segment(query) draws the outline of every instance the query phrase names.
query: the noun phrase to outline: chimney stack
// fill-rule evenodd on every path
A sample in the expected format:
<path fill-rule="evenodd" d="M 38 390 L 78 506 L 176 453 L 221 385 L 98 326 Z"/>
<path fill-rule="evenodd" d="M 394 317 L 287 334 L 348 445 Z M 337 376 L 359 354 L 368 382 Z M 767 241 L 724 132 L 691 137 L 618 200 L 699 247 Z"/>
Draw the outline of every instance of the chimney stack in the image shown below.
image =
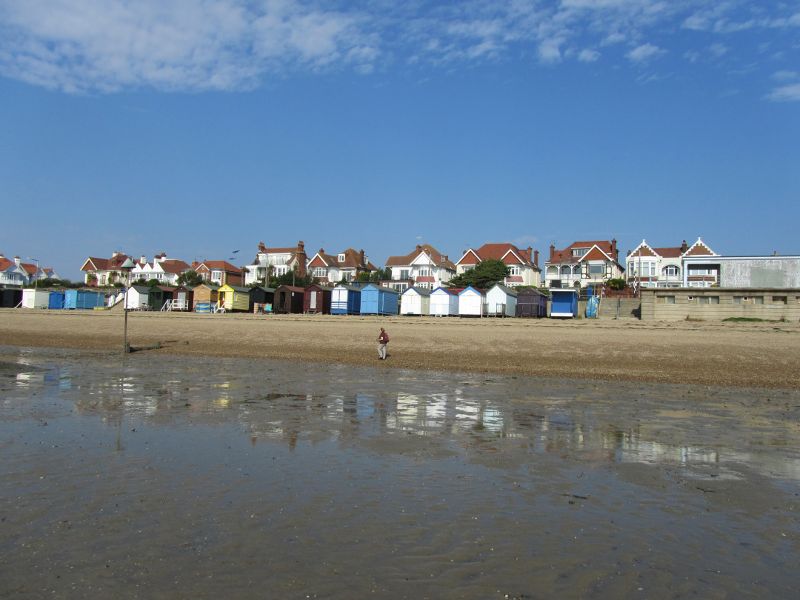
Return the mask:
<path fill-rule="evenodd" d="M 533 262 L 534 266 L 538 267 L 539 261 L 539 252 L 540 251 L 537 250 L 533 251 Z"/>
<path fill-rule="evenodd" d="M 618 261 L 617 241 L 614 237 L 611 242 L 612 258 L 613 256 L 614 260 Z"/>
<path fill-rule="evenodd" d="M 688 245 L 686 241 L 687 240 L 683 240 L 680 248 L 681 254 L 685 253 L 688 249 Z"/>
<path fill-rule="evenodd" d="M 15 256 L 14 259 L 15 265 L 18 266 L 21 264 L 21 260 L 19 256 Z"/>
<path fill-rule="evenodd" d="M 363 249 L 361 249 L 359 253 L 359 263 L 360 265 L 364 265 L 366 264 L 366 260 L 365 253 Z"/>
<path fill-rule="evenodd" d="M 416 246 L 416 251 L 419 252 L 422 248 L 422 246 L 418 244 Z"/>
<path fill-rule="evenodd" d="M 554 244 L 551 243 L 549 250 L 550 254 L 549 255 L 549 260 L 551 263 L 554 259 L 555 253 L 555 248 Z"/>
<path fill-rule="evenodd" d="M 140 264 L 146 264 L 146 257 L 145 255 L 141 255 L 140 260 Z"/>

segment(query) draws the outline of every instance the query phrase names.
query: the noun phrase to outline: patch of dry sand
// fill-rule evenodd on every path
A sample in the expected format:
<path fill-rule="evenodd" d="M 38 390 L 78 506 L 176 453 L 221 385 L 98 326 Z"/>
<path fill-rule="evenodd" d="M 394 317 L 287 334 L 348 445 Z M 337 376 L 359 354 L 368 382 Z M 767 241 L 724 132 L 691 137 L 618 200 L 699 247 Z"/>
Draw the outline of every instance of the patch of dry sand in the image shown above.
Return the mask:
<path fill-rule="evenodd" d="M 200 315 L 192 313 L 136 313 L 129 313 L 129 340 L 134 347 L 162 344 L 162 348 L 153 352 L 190 355 L 255 357 L 398 368 L 501 373 L 539 376 L 756 387 L 800 388 L 800 323 L 644 322 L 629 320 L 572 320 L 483 319 L 282 315 L 258 316 L 247 314 Z M 0 344 L 123 351 L 123 316 L 121 311 L 42 311 L 0 308 Z M 391 336 L 388 361 L 377 361 L 376 340 L 380 326 L 385 327 Z"/>

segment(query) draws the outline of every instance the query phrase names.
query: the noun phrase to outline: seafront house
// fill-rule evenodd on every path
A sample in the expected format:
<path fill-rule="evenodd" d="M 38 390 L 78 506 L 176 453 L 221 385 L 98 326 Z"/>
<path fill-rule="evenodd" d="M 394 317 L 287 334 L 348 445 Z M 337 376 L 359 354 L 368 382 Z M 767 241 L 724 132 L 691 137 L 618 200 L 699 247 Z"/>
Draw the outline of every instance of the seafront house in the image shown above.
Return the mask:
<path fill-rule="evenodd" d="M 308 263 L 308 271 L 317 282 L 324 283 L 352 282 L 357 280 L 359 273 L 371 273 L 377 269 L 367 258 L 363 249 L 358 251 L 349 248 L 335 255 L 326 254 L 321 247 Z"/>
<path fill-rule="evenodd" d="M 575 242 L 561 250 L 556 250 L 555 246 L 551 244 L 549 258 L 545 263 L 545 283 L 548 288 L 585 288 L 591 285 L 600 285 L 609 279 L 620 278 L 624 276 L 624 268 L 619 262 L 616 238 L 610 241 L 581 241 Z"/>
<path fill-rule="evenodd" d="M 693 287 L 709 287 L 719 282 L 719 266 L 706 263 L 705 259 L 719 256 L 700 238 L 690 247 L 684 239 L 680 247 L 652 247 L 644 240 L 634 249 L 627 254 L 627 263 L 626 276 L 628 285 L 633 288 L 672 288 L 688 286 Z M 687 258 L 700 259 L 687 265 Z"/>
<path fill-rule="evenodd" d="M 308 261 L 303 241 L 299 241 L 295 247 L 267 247 L 263 242 L 259 242 L 257 253 L 252 263 L 244 267 L 244 284 L 249 285 L 257 283 L 265 283 L 268 274 L 272 277 L 277 277 L 293 271 L 300 277 L 306 276 Z"/>
<path fill-rule="evenodd" d="M 84 273 L 84 283 L 88 286 L 97 286 L 102 287 L 111 286 L 116 283 L 120 283 L 124 284 L 128 282 L 128 275 L 121 269 L 121 265 L 130 257 L 126 254 L 115 250 L 110 258 L 88 257 L 81 268 Z"/>
<path fill-rule="evenodd" d="M 162 253 L 155 256 L 152 262 L 148 262 L 145 256 L 141 256 L 139 260 L 135 265 L 131 272 L 131 281 L 145 281 L 156 280 L 162 285 L 168 285 L 173 286 L 177 285 L 179 276 L 192 269 L 188 263 L 178 259 L 168 259 L 166 253 Z"/>
<path fill-rule="evenodd" d="M 201 262 L 193 262 L 191 268 L 205 281 L 218 286 L 229 285 L 242 285 L 242 270 L 229 262 L 222 260 L 206 260 Z"/>
<path fill-rule="evenodd" d="M 409 287 L 415 286 L 422 289 L 432 290 L 449 281 L 456 273 L 456 266 L 447 256 L 442 254 L 432 246 L 428 244 L 418 245 L 410 254 L 387 257 L 386 268 L 391 270 L 391 280 L 381 283 L 386 287 L 402 292 Z"/>
<path fill-rule="evenodd" d="M 509 268 L 509 275 L 503 280 L 503 284 L 509 287 L 524 286 L 534 286 L 538 287 L 541 283 L 541 270 L 538 265 L 539 253 L 530 247 L 523 250 L 510 243 L 487 243 L 476 249 L 470 248 L 464 251 L 461 257 L 456 263 L 457 276 L 472 269 L 485 260 L 493 259 L 502 261 Z"/>
<path fill-rule="evenodd" d="M 43 270 L 38 270 L 35 264 L 22 263 L 19 255 L 9 259 L 0 253 L 0 285 L 7 287 L 21 287 L 29 284 L 38 278 L 44 278 L 40 274 Z"/>

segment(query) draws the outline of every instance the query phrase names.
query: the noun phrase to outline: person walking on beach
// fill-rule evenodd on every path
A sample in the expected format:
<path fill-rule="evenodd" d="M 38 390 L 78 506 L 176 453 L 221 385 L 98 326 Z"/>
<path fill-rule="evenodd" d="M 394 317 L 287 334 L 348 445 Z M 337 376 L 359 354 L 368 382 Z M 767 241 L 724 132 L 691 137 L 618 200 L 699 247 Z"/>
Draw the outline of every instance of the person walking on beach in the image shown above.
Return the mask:
<path fill-rule="evenodd" d="M 387 332 L 381 327 L 379 335 L 377 339 L 378 345 L 378 354 L 380 360 L 385 360 L 387 356 L 387 345 L 389 341 L 389 337 Z"/>

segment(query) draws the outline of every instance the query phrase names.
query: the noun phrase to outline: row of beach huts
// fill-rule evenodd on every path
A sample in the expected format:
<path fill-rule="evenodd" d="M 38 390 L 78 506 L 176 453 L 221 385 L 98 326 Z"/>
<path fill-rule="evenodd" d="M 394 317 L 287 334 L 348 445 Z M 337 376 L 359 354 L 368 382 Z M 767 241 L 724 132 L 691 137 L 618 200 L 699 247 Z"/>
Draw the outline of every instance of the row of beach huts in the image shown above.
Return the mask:
<path fill-rule="evenodd" d="M 303 287 L 283 285 L 276 288 L 232 286 L 203 283 L 193 288 L 179 287 L 134 285 L 126 290 L 122 288 L 109 294 L 100 291 L 83 289 L 47 290 L 33 288 L 0 290 L 0 307 L 60 309 L 84 309 L 107 308 L 122 304 L 128 310 L 163 311 L 192 311 L 200 313 L 243 312 L 266 314 L 396 315 L 483 317 L 578 317 L 578 292 L 570 289 L 550 290 L 550 296 L 535 288 L 511 288 L 498 283 L 488 289 L 439 287 L 433 290 L 411 287 L 402 292 L 374 284 L 325 286 L 318 284 Z"/>

